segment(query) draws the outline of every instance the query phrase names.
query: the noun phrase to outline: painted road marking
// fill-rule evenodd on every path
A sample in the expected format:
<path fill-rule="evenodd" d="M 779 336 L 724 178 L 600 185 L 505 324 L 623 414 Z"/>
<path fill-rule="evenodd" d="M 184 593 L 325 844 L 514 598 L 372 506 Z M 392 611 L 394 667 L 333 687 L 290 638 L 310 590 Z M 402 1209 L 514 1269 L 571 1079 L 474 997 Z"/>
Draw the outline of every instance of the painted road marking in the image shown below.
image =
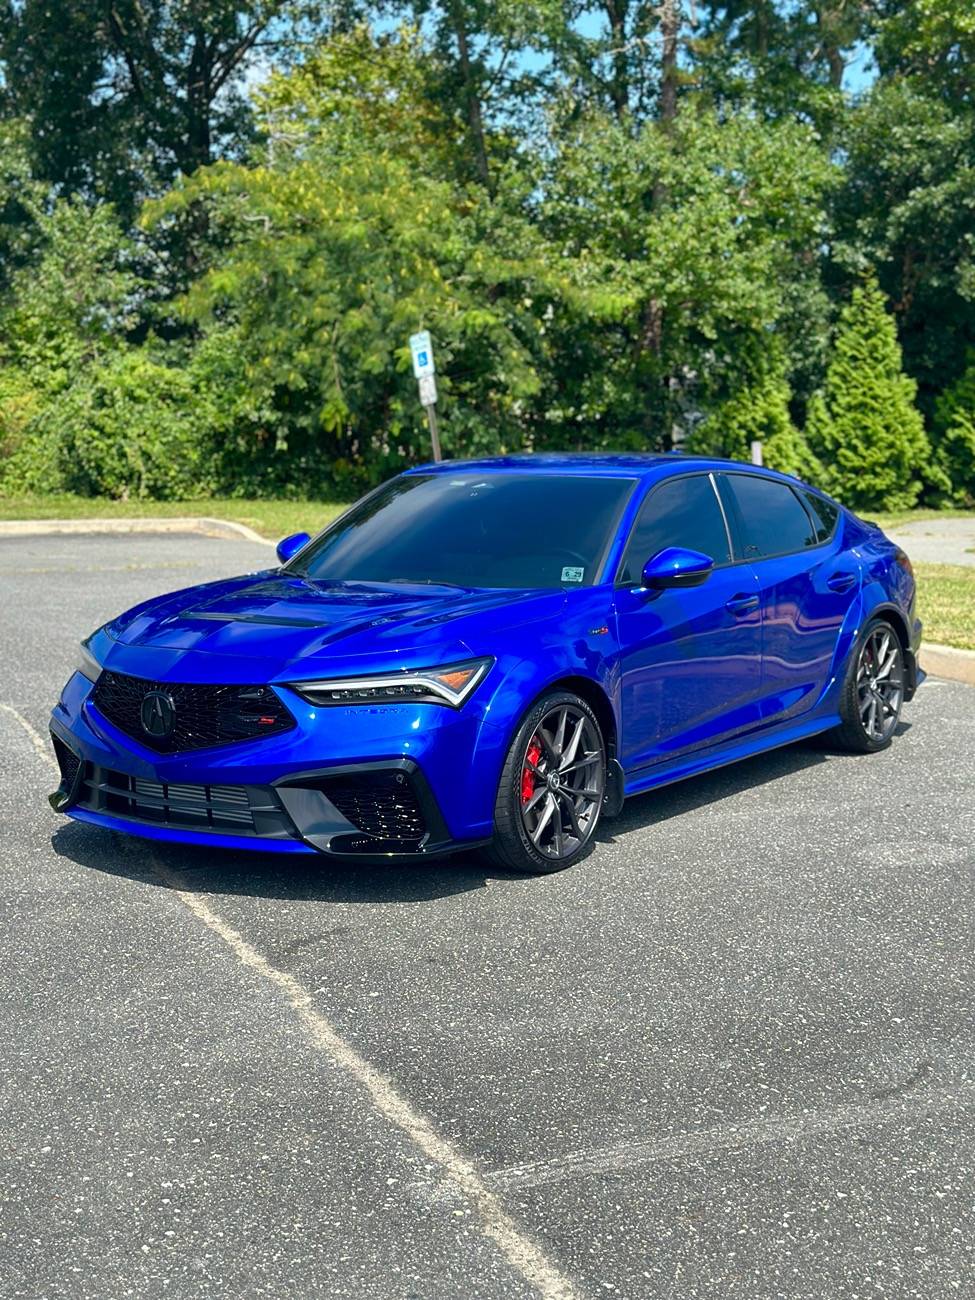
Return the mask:
<path fill-rule="evenodd" d="M 418 1111 L 396 1086 L 353 1047 L 314 1006 L 311 994 L 291 975 L 272 966 L 250 943 L 212 909 L 202 895 L 182 888 L 177 879 L 149 853 L 148 858 L 160 881 L 226 946 L 241 966 L 255 973 L 283 995 L 315 1047 L 367 1091 L 378 1113 L 401 1130 L 429 1160 L 441 1166 L 445 1180 L 474 1207 L 483 1235 L 492 1240 L 514 1270 L 529 1282 L 542 1300 L 579 1300 L 576 1287 L 505 1211 L 499 1199 L 475 1167 L 450 1141 L 438 1133 L 431 1120 Z M 57 764 L 40 734 L 15 708 L 0 703 L 0 709 L 14 719 L 26 733 L 37 753 L 57 771 Z"/>

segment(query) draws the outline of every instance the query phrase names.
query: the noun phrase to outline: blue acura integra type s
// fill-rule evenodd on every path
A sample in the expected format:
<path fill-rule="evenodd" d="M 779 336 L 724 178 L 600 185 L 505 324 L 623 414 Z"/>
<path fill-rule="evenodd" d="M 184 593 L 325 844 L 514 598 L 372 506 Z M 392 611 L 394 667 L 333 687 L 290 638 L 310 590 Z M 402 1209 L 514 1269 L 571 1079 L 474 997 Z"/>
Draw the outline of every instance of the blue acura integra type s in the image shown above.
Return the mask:
<path fill-rule="evenodd" d="M 530 873 L 563 869 L 585 855 L 600 821 L 629 796 L 819 732 L 831 731 L 840 746 L 866 754 L 886 748 L 919 681 L 914 580 L 908 558 L 880 532 L 818 491 L 774 472 L 730 462 L 675 456 L 538 454 L 413 468 L 369 494 L 312 540 L 302 533 L 279 544 L 280 567 L 151 599 L 105 625 L 87 639 L 50 722 L 62 778 L 53 806 L 76 819 L 158 840 L 359 858 L 411 859 L 481 846 L 501 865 Z"/>

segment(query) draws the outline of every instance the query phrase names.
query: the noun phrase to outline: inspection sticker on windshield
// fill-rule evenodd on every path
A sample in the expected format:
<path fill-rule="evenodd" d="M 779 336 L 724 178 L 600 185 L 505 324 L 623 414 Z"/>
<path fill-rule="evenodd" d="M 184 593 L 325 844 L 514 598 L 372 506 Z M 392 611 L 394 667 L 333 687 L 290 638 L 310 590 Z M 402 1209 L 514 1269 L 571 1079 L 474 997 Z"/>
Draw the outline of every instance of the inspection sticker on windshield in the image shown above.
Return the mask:
<path fill-rule="evenodd" d="M 561 580 L 564 584 L 570 582 L 575 583 L 582 582 L 584 578 L 584 567 L 565 566 L 562 570 L 561 576 Z"/>

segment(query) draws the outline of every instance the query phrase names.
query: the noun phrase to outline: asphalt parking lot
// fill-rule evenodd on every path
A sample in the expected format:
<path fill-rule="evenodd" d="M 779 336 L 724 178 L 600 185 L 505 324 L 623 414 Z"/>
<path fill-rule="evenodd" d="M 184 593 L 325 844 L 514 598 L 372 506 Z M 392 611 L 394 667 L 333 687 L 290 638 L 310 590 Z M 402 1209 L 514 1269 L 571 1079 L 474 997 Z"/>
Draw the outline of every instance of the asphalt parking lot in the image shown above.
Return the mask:
<path fill-rule="evenodd" d="M 469 860 L 388 869 L 157 846 L 69 822 L 47 808 L 55 777 L 40 736 L 80 638 L 118 609 L 159 591 L 269 564 L 273 551 L 250 543 L 192 537 L 48 537 L 0 541 L 0 892 L 3 926 L 0 1002 L 0 1297 L 390 1297 L 399 1300 L 748 1297 L 933 1297 L 975 1295 L 975 972 L 975 689 L 931 679 L 916 697 L 891 751 L 865 759 L 794 747 L 629 803 L 582 866 L 541 880 L 500 876 Z"/>

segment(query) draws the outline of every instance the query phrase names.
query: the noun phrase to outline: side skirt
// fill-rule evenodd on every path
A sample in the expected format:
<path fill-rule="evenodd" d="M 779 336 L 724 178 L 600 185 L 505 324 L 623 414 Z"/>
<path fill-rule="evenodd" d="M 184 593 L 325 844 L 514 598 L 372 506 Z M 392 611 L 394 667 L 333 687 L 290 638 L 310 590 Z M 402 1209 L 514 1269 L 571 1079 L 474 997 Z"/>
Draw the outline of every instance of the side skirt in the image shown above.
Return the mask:
<path fill-rule="evenodd" d="M 806 720 L 781 730 L 777 730 L 745 740 L 738 740 L 630 774 L 626 777 L 625 798 L 642 793 L 776 749 L 831 729 L 841 722 L 838 714 L 829 714 Z"/>

